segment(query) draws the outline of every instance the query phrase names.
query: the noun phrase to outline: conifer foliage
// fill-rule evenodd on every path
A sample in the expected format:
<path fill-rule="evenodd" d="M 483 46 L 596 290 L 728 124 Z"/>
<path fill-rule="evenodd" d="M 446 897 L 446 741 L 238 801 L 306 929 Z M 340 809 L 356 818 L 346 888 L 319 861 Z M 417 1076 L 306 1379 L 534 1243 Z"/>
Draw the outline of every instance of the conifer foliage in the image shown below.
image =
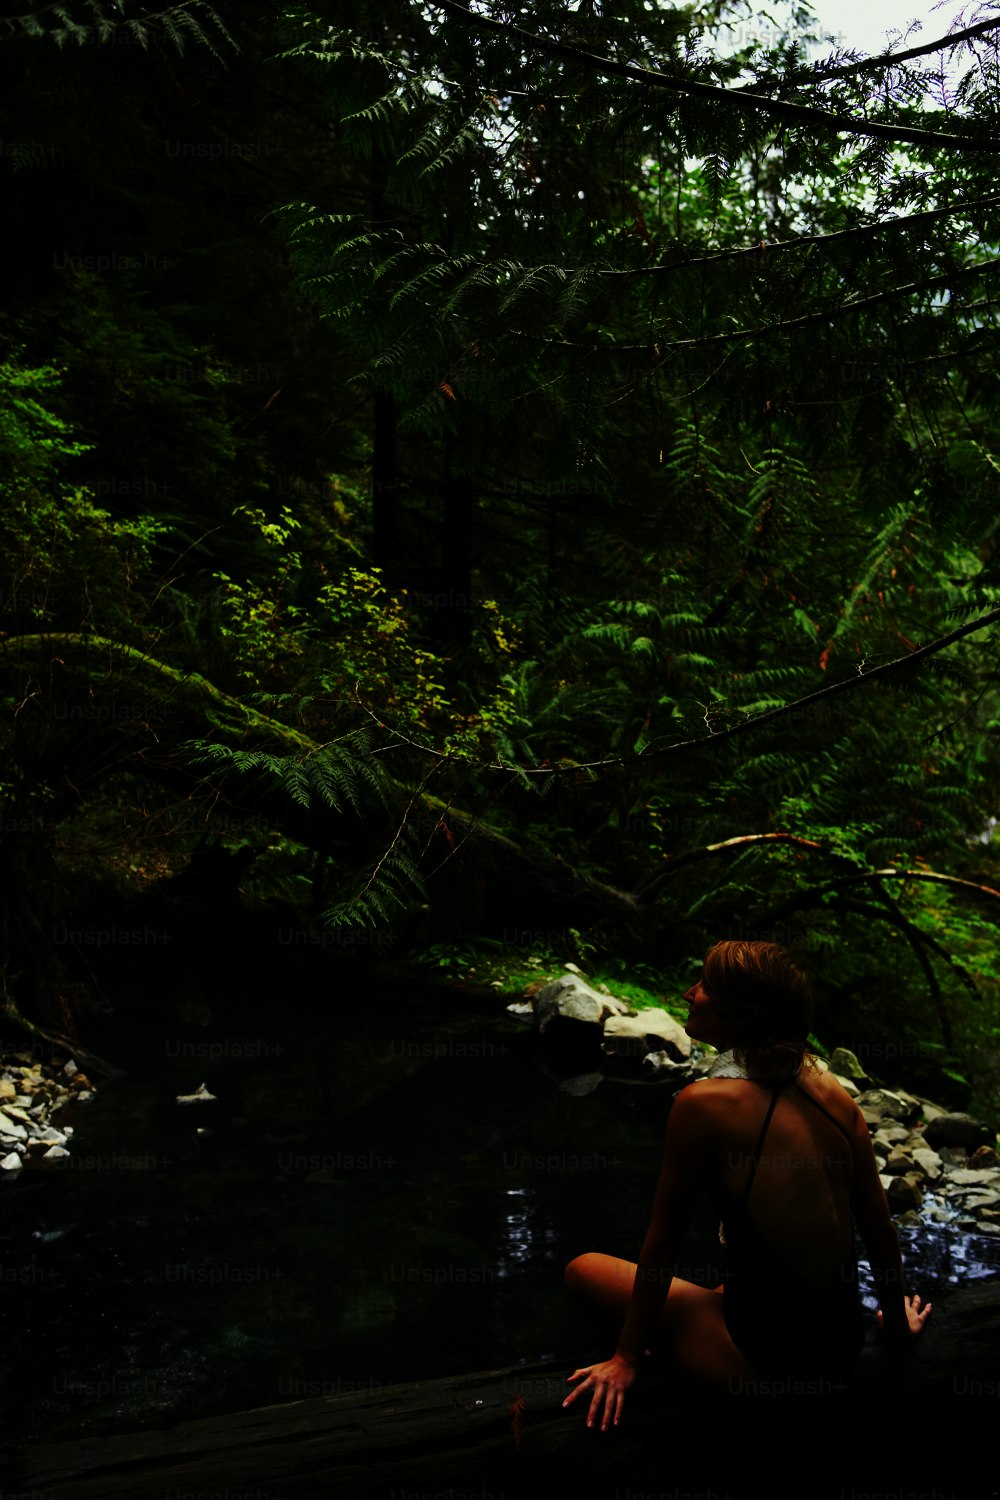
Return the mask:
<path fill-rule="evenodd" d="M 825 1003 L 845 1028 L 865 1020 L 871 976 L 893 966 L 954 1072 L 983 1040 L 996 1053 L 997 978 L 982 951 L 998 899 L 987 833 L 996 815 L 997 500 L 998 30 L 990 15 L 873 57 L 818 35 L 807 7 L 793 9 L 783 38 L 754 42 L 753 21 L 723 6 L 428 0 L 312 0 L 307 4 L 67 2 L 0 6 L 0 194 L 23 231 L 0 311 L 5 343 L 0 441 L 7 722 L 3 786 L 10 821 L 80 834 L 140 776 L 201 808 L 266 806 L 253 899 L 305 889 L 310 916 L 399 929 L 414 943 L 495 933 L 514 889 L 490 871 L 519 851 L 569 932 L 572 891 L 635 916 L 593 923 L 586 942 L 608 962 L 636 951 L 679 973 L 712 936 L 743 933 L 787 939 L 827 972 Z M 71 672 L 73 703 L 119 704 L 138 681 L 162 710 L 65 734 L 50 684 Z M 21 914 L 8 917 L 8 946 L 31 946 L 36 919 L 23 903 L 45 862 L 30 838 L 14 850 Z M 565 896 L 553 896 L 552 846 L 566 871 Z M 46 637 L 69 655 L 41 671 Z"/>

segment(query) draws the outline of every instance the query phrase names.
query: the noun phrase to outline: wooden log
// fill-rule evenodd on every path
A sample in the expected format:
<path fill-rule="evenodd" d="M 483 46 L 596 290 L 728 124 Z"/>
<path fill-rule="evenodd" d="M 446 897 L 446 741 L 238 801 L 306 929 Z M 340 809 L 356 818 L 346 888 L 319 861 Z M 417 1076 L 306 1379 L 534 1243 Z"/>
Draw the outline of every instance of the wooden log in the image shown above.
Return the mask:
<path fill-rule="evenodd" d="M 710 1393 L 654 1362 L 630 1397 L 621 1428 L 604 1434 L 586 1427 L 586 1402 L 563 1410 L 573 1358 L 365 1390 L 179 1423 L 168 1430 L 136 1432 L 30 1448 L 21 1455 L 9 1492 L 44 1500 L 321 1500 L 341 1494 L 364 1500 L 511 1500 L 524 1495 L 573 1493 L 615 1500 L 623 1484 L 634 1493 L 664 1493 L 664 1455 L 672 1453 L 672 1490 L 677 1493 L 677 1450 L 710 1454 L 715 1494 L 743 1495 L 747 1471 L 735 1462 L 767 1432 L 780 1431 L 785 1458 L 814 1456 L 820 1438 L 833 1442 L 874 1420 L 884 1425 L 888 1407 L 901 1402 L 909 1422 L 914 1405 L 932 1401 L 935 1423 L 944 1408 L 960 1428 L 977 1401 L 994 1413 L 1000 1388 L 1000 1278 L 965 1287 L 937 1307 L 911 1358 L 894 1359 L 875 1343 L 866 1347 L 850 1389 L 838 1390 L 821 1382 L 761 1383 L 757 1389 Z M 736 1466 L 728 1470 L 719 1443 L 720 1423 Z"/>

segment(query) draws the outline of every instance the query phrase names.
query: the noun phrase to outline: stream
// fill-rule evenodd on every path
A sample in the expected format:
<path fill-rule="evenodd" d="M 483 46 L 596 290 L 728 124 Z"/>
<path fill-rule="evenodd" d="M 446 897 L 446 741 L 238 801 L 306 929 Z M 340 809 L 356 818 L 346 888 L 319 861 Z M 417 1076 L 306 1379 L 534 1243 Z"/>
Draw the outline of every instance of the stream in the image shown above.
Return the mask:
<path fill-rule="evenodd" d="M 242 1011 L 240 1025 L 153 1023 L 129 1034 L 125 1076 L 99 1084 L 96 1099 L 64 1109 L 59 1123 L 75 1125 L 69 1162 L 1 1182 L 0 1274 L 5 1284 L 4 1362 L 15 1376 L 6 1412 L 24 1443 L 59 1441 L 393 1383 L 550 1358 L 578 1363 L 584 1340 L 563 1300 L 562 1270 L 574 1255 L 593 1249 L 634 1259 L 645 1232 L 660 1161 L 669 1089 L 609 1081 L 576 1098 L 543 1068 L 535 1033 L 505 1014 L 502 1000 L 453 993 L 373 994 L 359 985 L 328 1006 L 299 1002 Z M 933 1299 L 948 1287 L 1000 1272 L 1000 1239 L 927 1222 L 900 1234 L 910 1287 Z M 716 1223 L 707 1204 L 689 1240 L 681 1275 L 712 1285 L 721 1269 Z M 174 1101 L 204 1083 L 217 1101 L 183 1106 Z"/>

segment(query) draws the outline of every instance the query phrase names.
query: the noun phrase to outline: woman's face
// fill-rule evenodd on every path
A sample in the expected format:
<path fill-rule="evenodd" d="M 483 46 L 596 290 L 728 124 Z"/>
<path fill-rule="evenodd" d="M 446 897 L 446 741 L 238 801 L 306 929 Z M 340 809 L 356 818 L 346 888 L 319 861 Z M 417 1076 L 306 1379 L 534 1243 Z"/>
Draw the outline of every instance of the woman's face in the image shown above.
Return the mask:
<path fill-rule="evenodd" d="M 732 1043 L 729 1029 L 716 1000 L 705 987 L 703 977 L 699 977 L 695 984 L 686 992 L 684 998 L 691 1007 L 685 1027 L 686 1034 L 694 1040 L 707 1043 L 721 1051 L 728 1050 Z"/>

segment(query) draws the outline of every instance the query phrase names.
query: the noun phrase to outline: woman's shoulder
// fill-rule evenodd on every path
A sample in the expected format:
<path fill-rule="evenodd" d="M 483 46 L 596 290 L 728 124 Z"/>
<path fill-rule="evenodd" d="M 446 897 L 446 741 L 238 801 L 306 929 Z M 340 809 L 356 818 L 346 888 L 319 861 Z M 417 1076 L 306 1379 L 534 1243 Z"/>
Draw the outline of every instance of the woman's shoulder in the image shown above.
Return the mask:
<path fill-rule="evenodd" d="M 808 1093 L 819 1103 L 847 1125 L 852 1123 L 858 1109 L 852 1098 L 822 1060 L 809 1053 L 794 1078 L 782 1084 L 750 1078 L 744 1073 L 738 1074 L 731 1070 L 694 1080 L 675 1096 L 675 1103 L 683 1100 L 685 1111 L 711 1113 L 731 1108 L 736 1103 L 775 1089 L 785 1089 L 791 1084 Z"/>
<path fill-rule="evenodd" d="M 731 1114 L 734 1108 L 751 1093 L 758 1094 L 761 1086 L 748 1079 L 728 1076 L 706 1077 L 694 1080 L 678 1092 L 674 1099 L 673 1110 L 679 1110 L 686 1117 L 707 1119 L 719 1115 Z"/>
<path fill-rule="evenodd" d="M 808 1055 L 795 1080 L 796 1085 L 807 1093 L 849 1131 L 853 1129 L 856 1118 L 859 1112 L 854 1100 L 825 1063 L 812 1055 Z"/>

